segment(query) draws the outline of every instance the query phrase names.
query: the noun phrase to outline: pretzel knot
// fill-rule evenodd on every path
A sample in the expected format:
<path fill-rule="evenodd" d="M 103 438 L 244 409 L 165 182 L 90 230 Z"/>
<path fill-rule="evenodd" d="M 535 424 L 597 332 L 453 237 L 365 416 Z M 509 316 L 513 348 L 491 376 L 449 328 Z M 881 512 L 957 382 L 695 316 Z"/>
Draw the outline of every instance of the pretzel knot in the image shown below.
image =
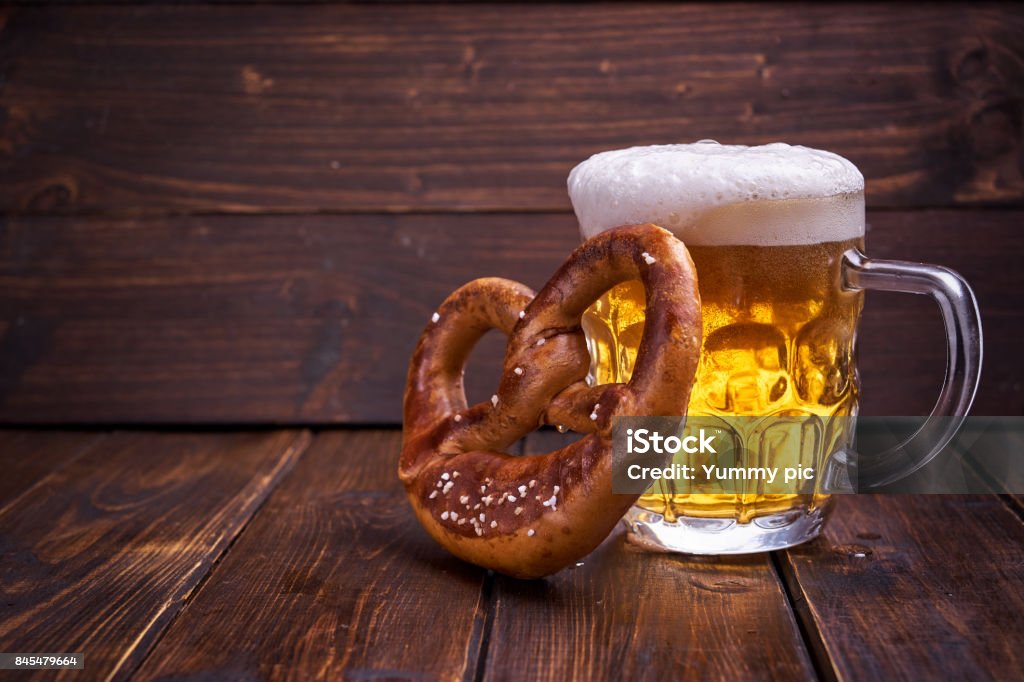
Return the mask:
<path fill-rule="evenodd" d="M 553 573 L 590 552 L 607 536 L 638 496 L 612 494 L 612 417 L 630 415 L 685 415 L 698 358 L 702 330 L 697 278 L 686 247 L 670 233 L 655 225 L 634 225 L 608 230 L 580 245 L 535 297 L 527 286 L 497 277 L 474 280 L 457 290 L 444 301 L 421 336 L 410 365 L 404 401 L 404 432 L 399 474 L 418 520 L 435 540 L 462 559 L 515 577 L 534 578 Z M 584 380 L 590 364 L 580 317 L 593 302 L 616 284 L 639 279 L 646 291 L 645 327 L 630 382 L 589 387 Z M 462 382 L 465 361 L 474 344 L 491 328 L 509 335 L 500 385 L 491 400 L 468 408 Z M 564 424 L 587 435 L 570 445 L 544 455 L 521 457 L 499 451 L 543 424 Z"/>

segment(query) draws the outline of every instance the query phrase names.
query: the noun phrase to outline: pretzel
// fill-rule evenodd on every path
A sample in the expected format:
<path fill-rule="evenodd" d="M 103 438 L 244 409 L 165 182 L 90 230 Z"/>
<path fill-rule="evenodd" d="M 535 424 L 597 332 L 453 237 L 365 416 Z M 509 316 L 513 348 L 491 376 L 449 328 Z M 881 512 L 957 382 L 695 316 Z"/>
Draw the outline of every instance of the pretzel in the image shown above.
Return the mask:
<path fill-rule="evenodd" d="M 410 365 L 404 401 L 404 432 L 399 474 L 418 520 L 435 540 L 463 560 L 515 577 L 536 578 L 556 572 L 595 549 L 639 496 L 612 494 L 612 417 L 624 415 L 685 415 L 703 333 L 696 273 L 685 246 L 670 233 L 655 225 L 634 225 L 607 230 L 580 245 L 535 297 L 526 285 L 493 277 L 472 281 L 450 295 L 433 316 L 418 343 Z M 641 280 L 646 290 L 646 320 L 633 374 L 629 383 L 588 386 L 584 380 L 591 362 L 581 327 L 581 314 L 608 289 L 629 280 Z M 491 328 L 509 335 L 499 388 L 491 400 L 468 408 L 462 382 L 465 360 L 476 341 Z M 499 451 L 543 424 L 564 424 L 587 435 L 560 450 L 537 456 L 512 456 Z"/>

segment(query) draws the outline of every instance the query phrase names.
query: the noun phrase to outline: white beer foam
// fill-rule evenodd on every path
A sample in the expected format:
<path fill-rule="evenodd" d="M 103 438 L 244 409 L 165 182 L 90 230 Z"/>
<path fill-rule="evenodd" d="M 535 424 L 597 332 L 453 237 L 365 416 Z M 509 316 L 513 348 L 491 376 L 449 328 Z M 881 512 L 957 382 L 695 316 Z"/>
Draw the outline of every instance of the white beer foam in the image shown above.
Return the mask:
<path fill-rule="evenodd" d="M 569 175 L 568 188 L 584 239 L 623 224 L 652 222 L 672 231 L 686 243 L 696 245 L 787 245 L 849 240 L 864 235 L 864 177 L 850 161 L 831 152 L 780 143 L 752 147 L 704 142 L 689 144 L 636 147 L 599 153 L 575 167 Z"/>

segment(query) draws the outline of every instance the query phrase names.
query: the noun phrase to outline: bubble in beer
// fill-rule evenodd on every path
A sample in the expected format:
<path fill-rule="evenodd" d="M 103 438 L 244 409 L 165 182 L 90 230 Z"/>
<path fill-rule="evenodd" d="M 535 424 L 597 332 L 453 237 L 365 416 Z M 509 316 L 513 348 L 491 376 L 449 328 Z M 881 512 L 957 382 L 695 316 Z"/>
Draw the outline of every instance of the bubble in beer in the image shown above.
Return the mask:
<path fill-rule="evenodd" d="M 863 176 L 853 164 L 835 153 L 780 143 L 752 147 L 720 144 L 710 139 L 691 144 L 647 146 L 598 153 L 572 170 L 567 185 L 584 239 L 621 224 L 652 222 L 670 230 L 689 245 L 788 245 L 838 241 L 864 236 Z"/>

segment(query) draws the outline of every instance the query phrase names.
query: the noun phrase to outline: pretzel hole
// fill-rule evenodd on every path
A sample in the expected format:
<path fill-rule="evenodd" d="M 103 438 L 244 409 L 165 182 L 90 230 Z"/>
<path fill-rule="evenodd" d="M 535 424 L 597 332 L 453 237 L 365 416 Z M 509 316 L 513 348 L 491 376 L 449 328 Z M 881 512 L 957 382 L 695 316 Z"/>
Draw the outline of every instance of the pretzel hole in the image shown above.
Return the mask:
<path fill-rule="evenodd" d="M 546 426 L 527 436 L 521 452 L 527 456 L 544 454 L 570 445 L 584 438 L 587 435 L 570 430 L 561 433 L 553 427 Z"/>
<path fill-rule="evenodd" d="M 583 314 L 581 320 L 591 361 L 588 382 L 592 385 L 628 382 L 633 371 L 644 328 L 646 301 L 643 284 L 637 279 L 618 284 L 607 291 L 592 304 Z"/>
<path fill-rule="evenodd" d="M 491 329 L 472 347 L 466 363 L 463 383 L 468 406 L 490 400 L 500 382 L 507 338 L 500 330 Z"/>

